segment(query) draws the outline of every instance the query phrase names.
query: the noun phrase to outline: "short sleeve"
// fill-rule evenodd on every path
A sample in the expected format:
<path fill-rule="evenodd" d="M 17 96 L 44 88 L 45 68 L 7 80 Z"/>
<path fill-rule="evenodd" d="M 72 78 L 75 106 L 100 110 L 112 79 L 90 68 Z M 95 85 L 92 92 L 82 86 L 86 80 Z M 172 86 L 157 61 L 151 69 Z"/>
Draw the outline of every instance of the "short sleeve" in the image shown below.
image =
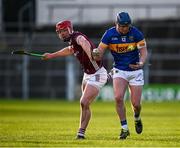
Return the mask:
<path fill-rule="evenodd" d="M 101 42 L 107 45 L 109 44 L 109 35 L 107 30 L 102 37 L 101 40 Z"/>
<path fill-rule="evenodd" d="M 135 40 L 137 44 L 137 48 L 140 49 L 146 47 L 146 43 L 143 33 L 137 29 L 136 28 L 135 35 Z"/>
<path fill-rule="evenodd" d="M 138 42 L 144 39 L 144 36 L 142 32 L 138 30 L 136 30 L 135 33 L 135 41 Z"/>

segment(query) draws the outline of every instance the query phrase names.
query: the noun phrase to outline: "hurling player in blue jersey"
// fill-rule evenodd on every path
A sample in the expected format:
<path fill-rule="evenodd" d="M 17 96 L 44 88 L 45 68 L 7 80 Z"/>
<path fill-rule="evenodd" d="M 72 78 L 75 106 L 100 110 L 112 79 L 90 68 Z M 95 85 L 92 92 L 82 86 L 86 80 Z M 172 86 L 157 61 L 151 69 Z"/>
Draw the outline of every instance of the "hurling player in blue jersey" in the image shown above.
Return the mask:
<path fill-rule="evenodd" d="M 120 120 L 121 128 L 120 139 L 126 139 L 130 134 L 127 122 L 126 115 L 126 111 L 124 103 L 124 97 L 127 87 L 129 87 L 130 93 L 131 102 L 134 113 L 135 129 L 138 134 L 142 133 L 143 127 L 140 115 L 141 109 L 141 101 L 142 87 L 144 84 L 143 73 L 142 69 L 147 57 L 148 51 L 147 53 L 146 42 L 143 35 L 136 27 L 132 26 L 131 22 L 131 18 L 127 12 L 121 12 L 117 14 L 115 26 L 107 30 L 104 34 L 98 47 L 98 48 L 94 49 L 92 53 L 95 59 L 101 59 L 105 50 L 105 49 L 109 49 L 114 59 L 114 66 L 112 70 L 113 85 L 116 104 L 116 110 Z"/>

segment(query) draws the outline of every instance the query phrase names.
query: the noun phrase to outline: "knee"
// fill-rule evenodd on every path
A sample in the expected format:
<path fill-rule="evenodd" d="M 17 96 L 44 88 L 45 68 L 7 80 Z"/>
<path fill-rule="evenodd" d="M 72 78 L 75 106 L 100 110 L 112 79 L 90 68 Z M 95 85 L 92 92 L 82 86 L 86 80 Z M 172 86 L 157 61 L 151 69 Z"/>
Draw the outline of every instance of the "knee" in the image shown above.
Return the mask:
<path fill-rule="evenodd" d="M 81 99 L 80 102 L 81 107 L 84 108 L 88 108 L 89 106 L 88 100 L 87 102 L 86 99 Z"/>
<path fill-rule="evenodd" d="M 141 108 L 141 107 L 140 103 L 134 102 L 132 102 L 132 104 L 133 108 L 137 109 Z"/>
<path fill-rule="evenodd" d="M 124 101 L 123 95 L 115 95 L 115 98 L 116 104 L 121 105 L 125 102 Z"/>

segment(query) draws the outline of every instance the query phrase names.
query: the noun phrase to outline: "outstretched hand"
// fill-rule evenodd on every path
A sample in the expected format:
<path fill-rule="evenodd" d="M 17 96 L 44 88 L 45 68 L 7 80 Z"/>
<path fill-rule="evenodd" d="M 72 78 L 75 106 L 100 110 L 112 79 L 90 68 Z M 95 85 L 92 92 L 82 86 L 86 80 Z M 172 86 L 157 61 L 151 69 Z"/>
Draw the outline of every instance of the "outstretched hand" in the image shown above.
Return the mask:
<path fill-rule="evenodd" d="M 43 60 L 47 60 L 51 58 L 51 54 L 49 53 L 44 53 L 42 59 Z"/>

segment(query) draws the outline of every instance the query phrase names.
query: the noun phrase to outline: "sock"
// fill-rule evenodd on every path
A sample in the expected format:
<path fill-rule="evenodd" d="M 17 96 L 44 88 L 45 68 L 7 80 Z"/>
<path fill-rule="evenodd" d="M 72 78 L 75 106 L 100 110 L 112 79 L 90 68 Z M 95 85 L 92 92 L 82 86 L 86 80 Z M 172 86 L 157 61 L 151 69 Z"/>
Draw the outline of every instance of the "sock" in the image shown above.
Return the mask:
<path fill-rule="evenodd" d="M 134 115 L 134 119 L 135 121 L 139 121 L 141 118 L 140 117 L 140 113 L 135 113 Z"/>
<path fill-rule="evenodd" d="M 79 130 L 77 134 L 77 135 L 82 136 L 86 135 L 85 134 L 85 129 L 79 128 Z"/>
<path fill-rule="evenodd" d="M 122 122 L 121 120 L 121 125 L 122 129 L 127 130 L 128 130 L 127 120 L 123 120 Z"/>

